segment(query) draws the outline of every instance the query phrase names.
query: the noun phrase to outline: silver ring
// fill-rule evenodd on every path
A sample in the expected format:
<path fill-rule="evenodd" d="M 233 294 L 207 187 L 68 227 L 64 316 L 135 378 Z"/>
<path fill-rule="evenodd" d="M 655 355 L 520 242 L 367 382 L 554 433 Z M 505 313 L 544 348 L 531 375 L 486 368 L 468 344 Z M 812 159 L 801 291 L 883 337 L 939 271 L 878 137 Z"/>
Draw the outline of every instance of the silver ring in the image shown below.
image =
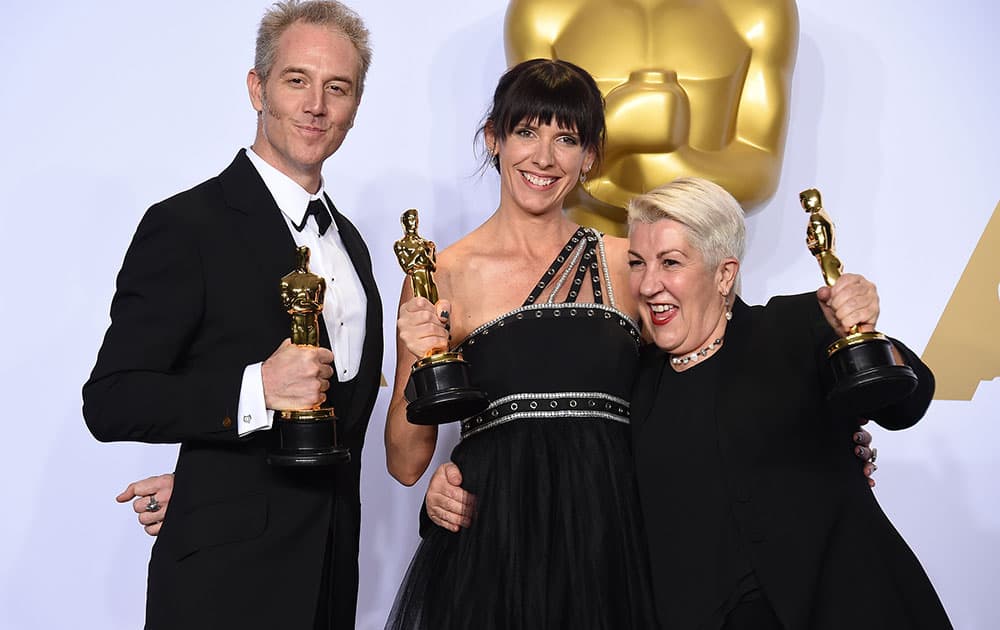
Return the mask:
<path fill-rule="evenodd" d="M 877 454 L 877 448 L 875 447 L 871 447 L 871 455 L 869 459 L 869 462 L 873 464 L 876 462 Z"/>
<path fill-rule="evenodd" d="M 149 495 L 149 502 L 145 509 L 148 512 L 155 512 L 159 511 L 162 507 L 154 495 Z"/>

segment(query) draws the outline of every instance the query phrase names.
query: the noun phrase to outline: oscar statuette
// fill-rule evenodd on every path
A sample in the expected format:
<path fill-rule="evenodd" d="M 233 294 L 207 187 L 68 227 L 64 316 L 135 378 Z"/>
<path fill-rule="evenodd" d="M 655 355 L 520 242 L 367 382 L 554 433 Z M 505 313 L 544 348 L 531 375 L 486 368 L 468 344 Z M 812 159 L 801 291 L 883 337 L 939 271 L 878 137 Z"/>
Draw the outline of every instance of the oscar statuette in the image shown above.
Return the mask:
<path fill-rule="evenodd" d="M 904 398 L 917 387 L 917 378 L 910 367 L 896 362 L 892 350 L 892 343 L 884 334 L 874 331 L 861 333 L 857 326 L 853 326 L 847 335 L 828 346 L 827 352 L 834 378 L 834 384 L 828 395 L 829 400 L 843 409 L 861 415 L 872 413 Z M 823 209 L 820 193 L 815 188 L 800 192 L 799 198 L 803 209 L 810 215 L 806 241 L 810 251 L 818 261 L 825 283 L 832 287 L 842 273 L 842 263 L 836 255 L 834 247 L 834 225 Z"/>
<path fill-rule="evenodd" d="M 407 406 L 406 411 L 408 421 L 415 424 L 432 425 L 460 420 L 483 411 L 489 405 L 486 396 L 470 384 L 469 365 L 459 352 L 452 352 L 445 347 L 431 349 L 428 354 L 414 362 L 406 389 Z M 394 252 L 402 269 L 409 278 L 414 296 L 424 297 L 434 305 L 438 300 L 438 292 L 433 276 L 436 267 L 435 244 L 417 234 L 418 220 L 417 210 L 409 209 L 402 214 L 401 221 L 404 231 L 403 237 L 394 243 Z"/>
<path fill-rule="evenodd" d="M 323 466 L 351 461 L 349 449 L 337 445 L 335 417 L 334 409 L 318 405 L 311 409 L 281 410 L 274 412 L 274 428 L 276 432 L 276 443 L 268 453 L 268 463 L 278 466 Z M 291 316 L 291 342 L 296 345 L 319 346 L 319 324 L 318 317 L 323 308 L 326 286 L 324 278 L 310 272 L 308 267 L 310 252 L 309 247 L 298 247 L 296 269 L 280 280 L 280 293 L 283 305 Z"/>

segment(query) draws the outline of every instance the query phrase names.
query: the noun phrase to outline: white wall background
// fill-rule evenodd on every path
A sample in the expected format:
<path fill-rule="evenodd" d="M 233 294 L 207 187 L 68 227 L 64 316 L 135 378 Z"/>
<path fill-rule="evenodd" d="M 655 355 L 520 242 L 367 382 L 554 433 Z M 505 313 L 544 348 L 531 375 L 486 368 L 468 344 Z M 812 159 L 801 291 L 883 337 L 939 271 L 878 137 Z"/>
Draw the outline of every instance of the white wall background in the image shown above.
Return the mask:
<path fill-rule="evenodd" d="M 106 327 L 115 274 L 140 216 L 150 204 L 219 172 L 252 139 L 254 119 L 244 88 L 256 24 L 267 0 L 79 3 L 59 0 L 47 3 L 5 2 L 0 8 L 0 118 L 4 150 L 0 155 L 1 390 L 8 436 L 0 462 L 0 628 L 141 628 L 150 538 L 140 530 L 129 507 L 117 505 L 112 498 L 131 480 L 172 469 L 176 447 L 97 443 L 83 426 L 80 393 Z M 777 196 L 752 217 L 744 295 L 749 301 L 818 287 L 819 272 L 804 246 L 804 215 L 796 202 L 798 190 L 817 185 L 838 225 L 838 250 L 850 270 L 863 271 L 879 283 L 884 308 L 880 327 L 922 351 L 1000 196 L 995 33 L 1000 13 L 993 2 L 890 2 L 801 0 L 801 31 L 785 164 Z M 367 237 L 386 304 L 386 338 L 391 340 L 400 272 L 390 252 L 402 210 L 415 206 L 422 211 L 422 231 L 445 246 L 481 222 L 496 205 L 494 176 L 477 177 L 471 139 L 505 63 L 501 39 L 505 0 L 413 2 L 354 0 L 373 33 L 376 55 L 355 129 L 325 170 L 329 191 Z M 922 561 L 958 628 L 1000 628 L 995 586 L 1000 578 L 1000 466 L 995 459 L 1000 382 L 982 383 L 973 402 L 937 402 L 915 430 L 893 434 L 873 429 L 880 450 L 877 495 Z M 415 520 L 426 479 L 411 490 L 398 485 L 386 474 L 381 438 L 388 391 L 382 390 L 364 457 L 362 557 L 358 627 L 379 629 L 417 540 Z M 392 375 L 393 349 L 389 344 L 384 373 Z"/>

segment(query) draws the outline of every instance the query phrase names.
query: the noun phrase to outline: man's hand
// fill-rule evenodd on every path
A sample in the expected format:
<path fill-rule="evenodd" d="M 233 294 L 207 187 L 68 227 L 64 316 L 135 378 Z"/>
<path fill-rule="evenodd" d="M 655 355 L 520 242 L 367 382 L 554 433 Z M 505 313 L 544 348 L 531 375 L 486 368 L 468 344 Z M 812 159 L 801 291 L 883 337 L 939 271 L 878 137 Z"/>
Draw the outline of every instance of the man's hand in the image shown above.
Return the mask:
<path fill-rule="evenodd" d="M 134 510 L 138 515 L 138 521 L 143 526 L 146 533 L 152 536 L 158 535 L 164 519 L 172 492 L 174 480 L 174 475 L 169 473 L 151 477 L 130 483 L 125 490 L 116 497 L 116 501 L 123 503 L 131 501 Z"/>
<path fill-rule="evenodd" d="M 292 345 L 290 339 L 286 339 L 262 365 L 261 370 L 266 408 L 280 410 L 311 409 L 317 407 L 327 399 L 325 393 L 329 387 L 329 380 L 333 375 L 333 353 L 328 349 L 320 347 Z"/>
<path fill-rule="evenodd" d="M 432 522 L 452 532 L 458 532 L 460 527 L 466 528 L 471 525 L 474 506 L 474 495 L 461 488 L 462 476 L 460 470 L 454 463 L 448 462 L 438 467 L 431 479 L 425 499 L 425 509 Z"/>

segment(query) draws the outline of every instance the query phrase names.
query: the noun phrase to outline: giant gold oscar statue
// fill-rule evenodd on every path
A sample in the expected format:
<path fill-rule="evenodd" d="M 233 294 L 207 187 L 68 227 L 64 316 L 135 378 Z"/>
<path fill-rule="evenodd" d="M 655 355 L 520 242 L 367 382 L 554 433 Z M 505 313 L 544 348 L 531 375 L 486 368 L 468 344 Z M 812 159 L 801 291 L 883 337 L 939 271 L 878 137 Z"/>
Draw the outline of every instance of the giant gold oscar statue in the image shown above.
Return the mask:
<path fill-rule="evenodd" d="M 469 365 L 458 352 L 451 352 L 447 347 L 434 348 L 414 363 L 405 392 L 408 403 L 406 411 L 408 421 L 415 424 L 430 425 L 457 421 L 481 412 L 489 405 L 485 394 L 470 385 Z M 401 267 L 409 278 L 413 295 L 427 299 L 433 304 L 438 301 L 438 291 L 433 275 L 436 268 L 436 247 L 433 241 L 425 239 L 418 234 L 419 217 L 416 209 L 408 209 L 401 215 L 404 236 L 394 243 L 394 252 Z"/>
<path fill-rule="evenodd" d="M 539 57 L 565 59 L 592 73 L 607 101 L 607 139 L 605 159 L 566 201 L 572 219 L 612 234 L 625 235 L 625 205 L 631 197 L 681 176 L 700 176 L 718 183 L 734 195 L 744 208 L 752 208 L 769 198 L 776 190 L 783 156 L 791 79 L 798 39 L 798 14 L 793 0 L 626 0 L 511 0 L 506 14 L 505 39 L 508 64 Z"/>
<path fill-rule="evenodd" d="M 350 461 L 350 453 L 348 449 L 337 444 L 334 409 L 318 405 L 310 409 L 275 411 L 276 442 L 268 454 L 268 460 L 272 465 L 285 466 L 323 466 Z M 298 345 L 319 346 L 319 315 L 323 309 L 326 285 L 323 278 L 309 271 L 309 247 L 299 247 L 296 252 L 296 268 L 280 280 L 280 294 L 283 305 L 291 317 L 291 342 Z"/>
<path fill-rule="evenodd" d="M 935 376 L 935 400 L 973 400 L 980 385 L 1000 378 L 1000 337 L 982 332 L 993 330 L 1000 321 L 1000 202 L 995 208 L 929 340 L 922 358 L 933 369 Z"/>
<path fill-rule="evenodd" d="M 846 337 L 839 339 L 826 349 L 835 382 L 829 394 L 830 401 L 841 408 L 863 416 L 877 411 L 908 396 L 917 387 L 917 378 L 910 367 L 896 362 L 890 339 L 877 331 L 861 332 L 857 326 L 853 326 Z M 821 196 L 817 189 L 808 189 L 799 194 L 800 203 L 809 216 L 806 233 L 807 246 L 818 262 L 825 284 L 832 287 L 842 275 L 843 266 L 835 251 L 834 224 L 823 208 Z"/>

